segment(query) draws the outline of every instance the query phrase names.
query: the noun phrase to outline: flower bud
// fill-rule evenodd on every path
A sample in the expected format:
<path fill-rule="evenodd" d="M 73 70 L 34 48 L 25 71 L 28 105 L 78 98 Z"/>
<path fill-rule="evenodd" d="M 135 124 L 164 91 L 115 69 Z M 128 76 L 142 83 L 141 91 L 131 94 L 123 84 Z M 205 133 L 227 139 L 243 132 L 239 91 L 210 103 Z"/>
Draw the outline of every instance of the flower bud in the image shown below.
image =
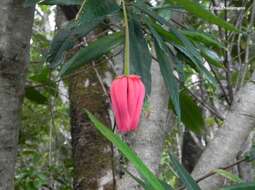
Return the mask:
<path fill-rule="evenodd" d="M 121 75 L 123 76 L 118 76 L 112 83 L 110 89 L 110 93 L 112 105 L 112 109 L 114 113 L 116 121 L 118 131 L 121 132 L 127 132 L 135 130 L 138 126 L 143 105 L 144 98 L 145 94 L 145 88 L 143 83 L 141 80 L 140 76 L 136 75 L 127 75 L 129 76 Z"/>

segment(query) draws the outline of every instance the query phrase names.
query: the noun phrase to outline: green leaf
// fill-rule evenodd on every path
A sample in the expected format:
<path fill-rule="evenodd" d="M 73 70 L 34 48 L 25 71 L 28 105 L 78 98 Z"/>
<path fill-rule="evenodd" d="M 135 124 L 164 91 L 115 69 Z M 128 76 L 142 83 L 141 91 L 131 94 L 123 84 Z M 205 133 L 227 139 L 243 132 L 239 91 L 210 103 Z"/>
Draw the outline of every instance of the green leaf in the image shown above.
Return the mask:
<path fill-rule="evenodd" d="M 210 23 L 215 24 L 226 29 L 227 30 L 239 32 L 240 31 L 231 24 L 218 17 L 214 15 L 209 11 L 205 9 L 199 4 L 192 0 L 166 0 L 170 3 L 174 2 L 175 3 L 178 5 L 179 5 L 189 12 L 195 15 L 196 16 L 201 18 Z"/>
<path fill-rule="evenodd" d="M 36 3 L 48 5 L 80 5 L 82 1 L 83 0 L 25 0 L 24 4 L 22 4 L 26 7 L 30 6 L 34 6 Z"/>
<path fill-rule="evenodd" d="M 251 183 L 244 183 L 231 186 L 222 188 L 219 190 L 254 190 L 255 188 L 255 183 L 253 182 Z"/>
<path fill-rule="evenodd" d="M 184 184 L 187 189 L 188 190 L 200 190 L 200 189 L 196 182 L 195 181 L 185 169 L 178 161 L 175 157 L 174 155 L 170 154 L 169 154 L 171 162 L 171 163 L 173 167 L 177 173 L 181 180 Z"/>
<path fill-rule="evenodd" d="M 41 0 L 25 0 L 23 4 L 24 7 L 28 7 L 33 6 L 38 2 Z"/>
<path fill-rule="evenodd" d="M 40 4 L 51 5 L 79 5 L 81 4 L 83 0 L 44 0 L 40 2 Z"/>
<path fill-rule="evenodd" d="M 152 57 L 149 50 L 146 40 L 144 39 L 144 35 L 142 30 L 140 26 L 141 24 L 136 21 L 134 17 L 129 18 L 129 29 L 130 49 L 130 55 L 131 73 L 133 73 L 137 74 L 141 76 L 146 88 L 146 93 L 150 95 L 151 87 L 151 70 L 150 72 L 151 67 Z"/>
<path fill-rule="evenodd" d="M 111 130 L 106 127 L 89 112 L 87 110 L 86 112 L 89 118 L 93 123 L 96 128 L 101 132 L 101 134 L 114 144 L 122 153 L 133 165 L 137 170 L 150 184 L 155 190 L 164 190 L 164 188 L 161 184 L 157 177 L 151 172 L 137 155 L 129 148 L 127 144 L 122 141 L 119 136 L 115 135 Z"/>
<path fill-rule="evenodd" d="M 48 67 L 43 67 L 45 68 L 42 68 L 40 72 L 33 75 L 29 77 L 29 79 L 35 82 L 42 83 L 47 83 L 49 80 L 50 71 Z"/>
<path fill-rule="evenodd" d="M 156 32 L 152 26 L 150 21 L 148 20 L 147 19 L 146 23 L 154 39 L 155 47 L 155 49 L 160 69 L 162 75 L 167 89 L 169 93 L 175 109 L 175 111 L 178 117 L 180 117 L 181 111 L 180 113 L 179 93 L 179 86 L 173 72 L 173 64 L 174 66 L 173 59 L 168 49 L 164 43 L 160 35 Z"/>
<path fill-rule="evenodd" d="M 153 190 L 153 189 L 150 184 L 150 182 L 149 184 L 146 180 L 144 181 L 141 179 L 135 176 L 127 170 L 124 168 L 125 172 L 132 178 L 142 187 L 145 189 L 143 190 Z M 163 181 L 159 179 L 159 180 L 164 188 L 166 190 L 173 190 L 173 189 L 170 185 Z"/>
<path fill-rule="evenodd" d="M 193 63 L 191 65 L 190 62 L 187 62 L 189 65 L 197 71 L 201 73 L 209 82 L 215 86 L 219 85 L 213 76 L 207 69 L 204 65 L 200 55 L 197 51 L 198 50 L 192 51 L 190 51 L 190 49 L 184 47 L 179 45 L 175 45 L 175 46 L 180 53 L 181 53 Z"/>
<path fill-rule="evenodd" d="M 215 67 L 224 68 L 224 65 L 222 64 L 220 59 L 215 52 L 211 51 L 204 47 L 203 47 L 201 49 L 200 48 L 201 54 L 209 64 L 215 66 Z"/>
<path fill-rule="evenodd" d="M 52 42 L 48 56 L 47 60 L 51 63 L 51 67 L 54 68 L 64 62 L 64 53 L 68 50 L 72 48 L 79 42 L 81 37 L 85 36 L 96 27 L 101 23 L 103 23 L 105 19 L 109 16 L 111 16 L 119 11 L 119 6 L 112 0 L 86 0 L 85 4 L 82 8 L 80 16 L 77 21 L 72 21 L 64 28 L 57 33 Z"/>
<path fill-rule="evenodd" d="M 146 4 L 142 1 L 138 1 L 132 5 L 134 5 L 134 7 L 143 12 L 149 16 L 163 25 L 166 25 L 171 27 L 171 26 L 164 18 L 160 16 Z"/>
<path fill-rule="evenodd" d="M 171 33 L 166 30 L 161 26 L 160 25 L 153 22 L 151 22 L 151 24 L 153 27 L 157 32 L 160 36 L 162 36 L 163 39 L 170 42 L 170 43 L 181 44 L 182 44 L 181 40 L 178 38 L 177 37 L 177 36 L 172 33 Z"/>
<path fill-rule="evenodd" d="M 47 104 L 48 100 L 47 97 L 46 97 L 43 95 L 37 90 L 33 87 L 26 87 L 25 90 L 25 98 L 26 98 L 35 103 L 40 104 Z"/>
<path fill-rule="evenodd" d="M 120 32 L 114 32 L 116 33 L 110 35 L 99 38 L 93 42 L 92 42 L 85 47 L 80 49 L 68 62 L 64 64 L 60 72 L 60 75 L 63 76 L 69 74 L 82 66 L 90 61 L 98 58 L 104 54 L 108 52 L 122 43 L 123 43 L 123 34 Z"/>
<path fill-rule="evenodd" d="M 187 90 L 182 90 L 180 94 L 180 98 L 181 116 L 181 120 L 185 126 L 186 127 L 196 133 L 200 133 L 203 130 L 205 126 L 205 122 L 203 116 L 202 111 L 198 106 L 191 96 L 189 96 Z M 173 105 L 171 101 L 169 102 L 169 106 L 172 110 L 173 109 Z"/>
<path fill-rule="evenodd" d="M 234 182 L 238 183 L 242 183 L 243 181 L 243 180 L 239 178 L 239 177 L 235 175 L 230 172 L 226 171 L 222 169 L 216 169 L 212 171 L 216 172 L 219 176 L 220 175 Z"/>
<path fill-rule="evenodd" d="M 194 31 L 182 30 L 181 33 L 183 34 L 191 40 L 197 42 L 201 42 L 208 46 L 210 46 L 218 48 L 226 49 L 224 45 L 225 44 L 223 44 L 217 40 L 207 34 L 202 32 Z"/>
<path fill-rule="evenodd" d="M 177 116 L 181 116 L 180 106 L 179 99 L 179 86 L 177 81 L 173 73 L 171 62 L 170 62 L 172 58 L 170 57 L 162 51 L 156 41 L 155 45 L 156 53 L 160 67 L 160 70 L 165 82 L 167 88 L 170 95 L 172 101 L 174 105 L 175 111 L 177 115 Z"/>
<path fill-rule="evenodd" d="M 114 13 L 121 9 L 120 8 L 117 3 L 113 0 L 86 0 L 84 5 L 85 6 L 81 7 L 80 13 L 81 12 L 79 19 L 80 22 L 85 22 L 89 23 L 91 20 L 98 19 L 101 17 L 105 17 L 107 15 Z"/>
<path fill-rule="evenodd" d="M 76 44 L 79 42 L 79 38 L 86 35 L 98 25 L 102 20 L 94 20 L 89 23 L 82 23 L 80 24 L 74 21 L 71 21 L 66 27 L 62 29 L 57 33 L 53 39 L 47 58 L 47 61 L 51 63 L 50 68 L 55 68 L 59 65 L 63 63 L 65 58 L 64 57 L 65 52 L 70 49 Z"/>
<path fill-rule="evenodd" d="M 164 186 L 165 190 L 173 190 L 173 188 L 168 184 L 164 181 L 160 180 L 162 185 Z"/>
<path fill-rule="evenodd" d="M 146 183 L 141 179 L 137 177 L 132 174 L 127 170 L 124 171 L 133 179 L 142 187 L 143 187 L 144 190 L 153 190 L 153 188 L 149 187 L 151 186 L 146 185 Z"/>
<path fill-rule="evenodd" d="M 183 34 L 173 27 L 171 27 L 170 32 L 166 31 L 163 27 L 155 23 L 151 22 L 151 24 L 156 31 L 167 41 L 173 45 L 177 50 L 178 51 L 187 57 L 193 64 L 190 65 L 196 70 L 205 76 L 207 80 L 215 86 L 217 86 L 217 83 L 215 79 L 209 71 L 205 68 L 203 64 L 203 60 L 198 50 L 197 49 Z"/>

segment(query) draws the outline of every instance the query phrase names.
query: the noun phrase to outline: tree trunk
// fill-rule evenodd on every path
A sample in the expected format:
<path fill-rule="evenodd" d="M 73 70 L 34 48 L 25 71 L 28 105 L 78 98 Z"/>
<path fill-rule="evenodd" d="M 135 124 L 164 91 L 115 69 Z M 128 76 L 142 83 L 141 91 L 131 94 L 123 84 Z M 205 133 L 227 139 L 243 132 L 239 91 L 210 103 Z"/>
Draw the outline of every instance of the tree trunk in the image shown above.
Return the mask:
<path fill-rule="evenodd" d="M 20 114 L 24 92 L 25 78 L 26 68 L 29 61 L 29 55 L 30 41 L 32 30 L 34 8 L 23 8 L 23 0 L 1 0 L 0 3 L 0 73 L 0 177 L 0 190 L 14 190 L 14 184 L 15 166 L 18 136 L 18 129 L 20 128 L 21 122 Z"/>
<path fill-rule="evenodd" d="M 233 105 L 229 111 L 227 115 L 225 120 L 224 127 L 218 130 L 214 139 L 211 141 L 199 160 L 192 174 L 196 178 L 200 177 L 212 170 L 217 168 L 222 167 L 233 162 L 239 152 L 242 145 L 246 140 L 250 133 L 255 127 L 255 71 L 250 81 L 238 92 L 235 98 Z M 223 179 L 218 176 L 214 176 L 202 181 L 201 181 L 200 185 L 203 190 L 212 190 L 218 187 L 223 184 Z"/>
<path fill-rule="evenodd" d="M 158 64 L 153 60 L 151 71 L 152 75 L 152 85 L 151 94 L 148 100 L 149 104 L 149 110 L 145 110 L 142 117 L 138 130 L 129 135 L 128 140 L 132 149 L 133 149 L 149 168 L 155 173 L 157 173 L 159 167 L 161 155 L 163 150 L 163 146 L 166 134 L 168 134 L 169 128 L 174 119 L 170 113 L 169 115 L 167 104 L 168 106 L 168 94 L 163 81 Z M 117 181 L 117 186 L 119 190 L 128 190 L 139 189 L 136 182 L 126 173 L 122 178 Z M 128 171 L 137 176 L 139 176 L 133 167 L 130 164 L 128 167 Z"/>
<path fill-rule="evenodd" d="M 102 121 L 108 126 L 112 126 L 108 114 L 109 105 L 107 102 L 107 98 L 106 93 L 103 89 L 103 82 L 105 74 L 109 69 L 106 61 L 99 63 L 95 62 L 94 67 L 92 63 L 80 68 L 80 73 L 75 75 L 69 79 L 68 83 L 69 89 L 70 110 L 71 124 L 71 130 L 74 166 L 74 183 L 73 185 L 75 190 L 113 190 L 115 186 L 114 181 L 113 151 L 111 143 L 102 136 L 90 122 L 83 109 L 87 109 L 97 116 Z M 62 23 L 68 20 L 73 19 L 78 11 L 77 7 L 73 6 L 61 6 L 61 9 L 58 9 L 57 18 L 57 25 L 61 28 Z M 63 20 L 63 13 L 65 17 Z"/>
<path fill-rule="evenodd" d="M 106 97 L 99 80 L 98 80 L 96 72 L 93 67 L 90 65 L 84 68 L 86 71 L 72 78 L 69 82 L 70 101 L 71 111 L 71 125 L 73 153 L 75 171 L 74 182 L 74 189 L 77 190 L 95 189 L 112 190 L 114 185 L 113 182 L 112 147 L 108 140 L 105 139 L 90 122 L 84 112 L 85 108 L 89 110 L 108 126 L 111 126 L 108 116 L 108 105 L 106 102 Z M 106 63 L 104 63 L 96 67 L 102 76 L 108 69 Z"/>

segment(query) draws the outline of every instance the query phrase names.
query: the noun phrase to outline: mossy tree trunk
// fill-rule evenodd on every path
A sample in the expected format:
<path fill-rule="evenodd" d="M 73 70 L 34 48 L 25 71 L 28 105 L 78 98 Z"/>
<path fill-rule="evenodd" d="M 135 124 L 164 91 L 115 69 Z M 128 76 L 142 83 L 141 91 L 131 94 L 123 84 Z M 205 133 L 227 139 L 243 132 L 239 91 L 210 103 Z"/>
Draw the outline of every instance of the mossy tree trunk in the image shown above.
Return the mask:
<path fill-rule="evenodd" d="M 74 184 L 74 190 L 98 189 L 111 190 L 113 189 L 112 150 L 111 145 L 96 129 L 90 122 L 84 113 L 85 108 L 89 110 L 108 126 L 110 126 L 110 123 L 108 115 L 108 105 L 106 102 L 106 96 L 103 90 L 94 68 L 90 65 L 83 67 L 85 71 L 73 77 L 69 81 L 70 105 L 71 129 L 74 164 L 75 169 Z M 106 70 L 108 70 L 106 62 L 95 67 L 102 76 Z"/>

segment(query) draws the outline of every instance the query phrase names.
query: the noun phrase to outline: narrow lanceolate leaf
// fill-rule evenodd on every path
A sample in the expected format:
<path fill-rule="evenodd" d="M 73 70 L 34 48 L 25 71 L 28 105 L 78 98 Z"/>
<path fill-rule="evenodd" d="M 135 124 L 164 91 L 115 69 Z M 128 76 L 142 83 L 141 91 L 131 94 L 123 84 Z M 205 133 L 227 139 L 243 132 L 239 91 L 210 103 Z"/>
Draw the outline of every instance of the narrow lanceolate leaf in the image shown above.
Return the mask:
<path fill-rule="evenodd" d="M 133 179 L 142 187 L 145 189 L 143 190 L 154 190 L 152 189 L 151 188 L 146 186 L 145 182 L 141 179 L 135 176 L 127 170 L 124 168 L 125 173 L 126 173 Z"/>
<path fill-rule="evenodd" d="M 201 190 L 195 181 L 185 169 L 178 161 L 175 157 L 174 155 L 170 154 L 169 154 L 171 162 L 171 164 L 176 172 L 187 189 L 188 190 Z"/>
<path fill-rule="evenodd" d="M 165 53 L 159 46 L 156 41 L 155 45 L 156 53 L 158 61 L 160 66 L 160 70 L 167 88 L 174 106 L 177 116 L 181 116 L 180 106 L 179 99 L 179 87 L 178 83 L 174 75 L 172 66 L 170 61 L 173 59 Z"/>
<path fill-rule="evenodd" d="M 205 67 L 203 64 L 203 60 L 201 55 L 198 50 L 191 42 L 188 38 L 176 29 L 172 27 L 169 32 L 166 30 L 161 26 L 155 23 L 151 22 L 151 24 L 157 33 L 166 41 L 173 45 L 177 50 L 178 51 L 184 55 L 192 62 L 191 67 L 194 67 L 194 69 L 202 74 L 211 83 L 217 87 L 217 83 L 215 79 L 212 75 Z"/>
<path fill-rule="evenodd" d="M 167 89 L 170 95 L 171 99 L 173 103 L 176 114 L 180 117 L 181 111 L 180 112 L 179 93 L 179 85 L 174 75 L 173 65 L 174 65 L 172 56 L 171 55 L 167 47 L 161 37 L 157 32 L 152 26 L 150 21 L 148 20 L 147 19 L 146 23 L 154 39 L 155 45 L 155 49 L 160 69 L 162 75 Z"/>
<path fill-rule="evenodd" d="M 83 0 L 25 0 L 24 5 L 25 7 L 30 6 L 32 6 L 36 4 L 36 3 L 48 5 L 80 5 L 82 1 Z"/>
<path fill-rule="evenodd" d="M 80 13 L 80 17 L 76 20 L 69 23 L 66 27 L 59 31 L 52 41 L 47 61 L 51 62 L 51 67 L 54 68 L 64 62 L 64 58 L 65 52 L 74 47 L 75 44 L 79 43 L 80 38 L 87 35 L 91 31 L 108 17 L 113 15 L 119 11 L 119 6 L 112 0 L 86 0 L 84 6 L 82 6 Z"/>
<path fill-rule="evenodd" d="M 205 9 L 200 5 L 196 2 L 192 0 L 166 0 L 170 3 L 174 2 L 175 3 L 178 5 L 179 5 L 189 12 L 195 15 L 196 16 L 201 18 L 210 23 L 215 24 L 228 30 L 237 32 L 240 31 L 231 24 L 218 17 L 214 15 L 209 11 Z"/>
<path fill-rule="evenodd" d="M 217 173 L 217 174 L 222 176 L 228 179 L 233 182 L 240 183 L 245 182 L 237 176 L 233 174 L 232 173 L 225 170 L 220 169 L 216 169 L 213 171 Z"/>
<path fill-rule="evenodd" d="M 50 49 L 47 56 L 47 60 L 50 64 L 50 68 L 55 68 L 63 63 L 65 59 L 64 55 L 69 49 L 73 48 L 75 44 L 79 43 L 79 38 L 86 35 L 98 25 L 102 20 L 98 19 L 94 20 L 89 23 L 80 23 L 73 21 L 72 21 L 64 28 L 59 31 L 55 36 L 51 44 Z"/>
<path fill-rule="evenodd" d="M 151 67 L 152 57 L 147 44 L 146 40 L 144 39 L 144 35 L 139 23 L 133 18 L 129 18 L 129 29 L 130 49 L 130 55 L 131 73 L 137 74 L 142 77 L 142 80 L 145 85 L 146 89 L 146 94 L 150 94 L 151 86 L 151 73 L 150 69 Z"/>
<path fill-rule="evenodd" d="M 215 39 L 211 36 L 205 33 L 196 31 L 186 31 L 188 30 L 184 31 L 185 30 L 181 31 L 182 33 L 183 34 L 191 40 L 195 42 L 200 42 L 205 44 L 205 45 L 214 47 L 219 48 L 226 49 L 223 43 L 222 43 Z"/>
<path fill-rule="evenodd" d="M 153 188 L 155 190 L 164 190 L 164 188 L 158 178 L 151 172 L 137 155 L 129 148 L 127 144 L 122 141 L 119 136 L 115 135 L 111 130 L 106 127 L 89 112 L 87 110 L 87 114 L 89 118 L 97 129 L 100 131 L 102 135 L 114 144 L 122 153 L 133 165 L 146 181 L 148 181 Z"/>
<path fill-rule="evenodd" d="M 213 76 L 207 69 L 204 65 L 203 62 L 202 58 L 198 52 L 197 53 L 197 49 L 194 53 L 194 51 L 190 51 L 189 49 L 179 45 L 175 45 L 175 46 L 179 52 L 183 54 L 183 55 L 191 61 L 188 63 L 191 67 L 202 74 L 209 82 L 215 86 L 217 86 L 217 82 Z M 191 65 L 190 63 L 191 62 Z"/>
<path fill-rule="evenodd" d="M 52 5 L 79 5 L 81 4 L 83 0 L 43 0 L 39 2 L 41 3 L 39 4 Z"/>
<path fill-rule="evenodd" d="M 146 180 L 145 182 L 141 179 L 131 174 L 129 171 L 125 170 L 126 173 L 132 178 L 145 190 L 155 190 L 153 189 L 155 188 L 151 187 L 150 182 L 149 184 Z M 161 180 L 160 181 L 165 190 L 173 190 L 173 189 L 170 185 L 165 182 Z"/>
<path fill-rule="evenodd" d="M 116 13 L 120 8 L 117 3 L 113 0 L 85 0 L 85 4 L 81 7 L 79 18 L 78 18 L 80 22 L 88 22 L 92 20 L 100 18 L 113 13 Z"/>
<path fill-rule="evenodd" d="M 109 51 L 123 43 L 123 34 L 120 32 L 116 32 L 116 33 L 106 36 L 97 39 L 96 41 L 92 42 L 87 46 L 79 50 L 68 62 L 64 64 L 60 72 L 61 76 L 69 74 L 82 66 L 92 60 L 94 60 L 98 58 Z"/>
<path fill-rule="evenodd" d="M 205 124 L 205 122 L 203 118 L 202 110 L 201 110 L 193 99 L 193 98 L 189 96 L 187 90 L 182 90 L 180 93 L 180 98 L 181 116 L 181 120 L 185 126 L 186 127 L 190 129 L 192 131 L 196 133 L 200 133 L 204 128 Z M 173 109 L 173 105 L 171 101 L 170 102 L 169 106 L 172 110 Z"/>
<path fill-rule="evenodd" d="M 227 187 L 222 188 L 219 190 L 254 190 L 255 188 L 255 184 L 254 182 L 252 183 L 243 183 Z"/>
<path fill-rule="evenodd" d="M 216 66 L 214 67 L 224 68 L 224 65 L 216 53 L 207 49 L 206 47 L 204 47 L 200 48 L 200 50 L 201 54 L 207 62 L 211 65 Z"/>
<path fill-rule="evenodd" d="M 166 25 L 171 27 L 171 26 L 164 18 L 160 16 L 146 4 L 142 1 L 137 1 L 133 4 L 134 6 L 134 7 L 141 11 L 149 16 L 163 25 Z"/>
<path fill-rule="evenodd" d="M 38 1 L 39 3 L 39 0 L 25 0 L 23 4 L 24 7 L 34 6 Z"/>
<path fill-rule="evenodd" d="M 64 62 L 65 57 L 64 56 L 67 51 L 74 47 L 74 45 L 78 43 L 79 42 L 79 38 L 86 35 L 96 27 L 101 21 L 101 20 L 97 19 L 99 20 L 92 20 L 90 24 L 86 23 L 84 23 L 80 24 L 76 22 L 71 22 L 62 30 L 54 37 L 50 50 L 48 54 L 48 60 L 51 64 L 51 67 L 54 68 Z"/>

